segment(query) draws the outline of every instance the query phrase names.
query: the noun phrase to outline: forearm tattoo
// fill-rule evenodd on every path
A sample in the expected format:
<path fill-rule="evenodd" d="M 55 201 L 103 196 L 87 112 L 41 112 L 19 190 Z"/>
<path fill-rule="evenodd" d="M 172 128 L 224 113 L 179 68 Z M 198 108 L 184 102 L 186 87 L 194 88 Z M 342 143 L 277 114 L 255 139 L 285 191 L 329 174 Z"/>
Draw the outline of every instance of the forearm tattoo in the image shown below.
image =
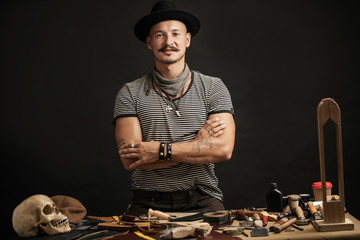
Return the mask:
<path fill-rule="evenodd" d="M 211 148 L 212 150 L 213 144 L 210 140 L 206 139 L 204 140 L 199 140 L 193 144 L 192 149 L 194 151 L 200 152 L 200 147 L 203 146 L 208 146 L 211 151 Z"/>

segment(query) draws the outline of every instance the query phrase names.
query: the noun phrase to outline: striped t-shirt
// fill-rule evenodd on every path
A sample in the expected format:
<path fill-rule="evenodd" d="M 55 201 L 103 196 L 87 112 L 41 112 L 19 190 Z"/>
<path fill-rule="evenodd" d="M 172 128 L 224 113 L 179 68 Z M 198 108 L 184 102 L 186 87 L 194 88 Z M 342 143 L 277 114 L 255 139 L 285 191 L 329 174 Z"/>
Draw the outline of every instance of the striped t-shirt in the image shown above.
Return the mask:
<path fill-rule="evenodd" d="M 192 71 L 192 78 L 188 89 L 181 97 L 174 100 L 174 103 L 177 107 L 181 116 L 178 116 L 175 112 L 176 108 L 171 102 L 154 89 L 151 72 L 148 74 L 132 82 L 125 84 L 118 93 L 115 101 L 114 116 L 113 122 L 115 123 L 116 119 L 122 117 L 137 117 L 140 123 L 142 132 L 142 141 L 152 141 L 171 143 L 192 141 L 195 137 L 200 129 L 211 114 L 228 112 L 234 114 L 231 98 L 228 90 L 221 79 L 204 75 L 196 71 Z M 132 188 L 150 191 L 160 191 L 167 192 L 179 190 L 187 190 L 197 186 L 201 191 L 222 201 L 223 197 L 222 193 L 218 186 L 218 180 L 215 174 L 214 167 L 214 163 L 193 165 L 195 164 L 180 163 L 180 164 L 167 168 L 152 170 L 134 170 L 132 174 Z M 169 111 L 168 106 L 173 109 Z"/>

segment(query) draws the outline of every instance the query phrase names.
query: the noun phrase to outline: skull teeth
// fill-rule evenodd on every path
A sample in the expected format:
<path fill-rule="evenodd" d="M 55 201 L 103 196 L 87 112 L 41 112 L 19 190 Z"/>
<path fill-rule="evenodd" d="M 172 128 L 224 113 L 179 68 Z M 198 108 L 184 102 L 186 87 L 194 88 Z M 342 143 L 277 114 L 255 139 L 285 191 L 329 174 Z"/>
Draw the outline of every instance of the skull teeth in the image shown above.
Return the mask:
<path fill-rule="evenodd" d="M 54 227 L 60 227 L 60 226 L 68 224 L 68 219 L 66 218 L 63 219 L 58 221 L 51 221 L 51 225 Z"/>

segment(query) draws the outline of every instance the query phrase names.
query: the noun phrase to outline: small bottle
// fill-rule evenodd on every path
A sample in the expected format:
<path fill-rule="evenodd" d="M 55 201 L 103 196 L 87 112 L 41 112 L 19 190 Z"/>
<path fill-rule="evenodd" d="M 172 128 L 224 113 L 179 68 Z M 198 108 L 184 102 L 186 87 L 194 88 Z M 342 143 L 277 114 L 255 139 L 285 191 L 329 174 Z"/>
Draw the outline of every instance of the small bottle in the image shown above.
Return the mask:
<path fill-rule="evenodd" d="M 282 195 L 282 194 L 277 188 L 277 183 L 270 183 L 270 186 L 271 190 L 266 193 L 266 197 L 267 211 L 270 212 L 283 212 Z"/>

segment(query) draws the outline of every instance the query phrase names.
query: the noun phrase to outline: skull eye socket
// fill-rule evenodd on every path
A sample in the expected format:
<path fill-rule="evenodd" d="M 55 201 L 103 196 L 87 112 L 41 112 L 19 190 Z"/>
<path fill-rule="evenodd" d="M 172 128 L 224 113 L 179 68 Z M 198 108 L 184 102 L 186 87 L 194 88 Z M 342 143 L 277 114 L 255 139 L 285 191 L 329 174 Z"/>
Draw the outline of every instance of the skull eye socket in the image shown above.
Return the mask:
<path fill-rule="evenodd" d="M 43 209 L 43 213 L 46 215 L 52 214 L 54 210 L 54 208 L 50 205 L 46 205 Z"/>

